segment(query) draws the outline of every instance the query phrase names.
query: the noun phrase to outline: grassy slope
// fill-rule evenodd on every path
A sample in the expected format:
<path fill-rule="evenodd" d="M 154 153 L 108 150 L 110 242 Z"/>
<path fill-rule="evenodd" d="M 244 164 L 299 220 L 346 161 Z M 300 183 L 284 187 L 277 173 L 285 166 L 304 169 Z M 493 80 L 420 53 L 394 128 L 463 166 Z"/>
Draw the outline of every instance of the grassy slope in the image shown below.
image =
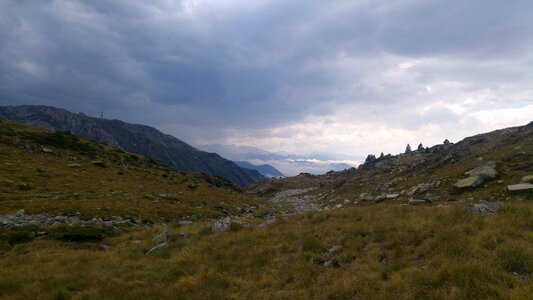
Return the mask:
<path fill-rule="evenodd" d="M 0 213 L 12 213 L 19 209 L 25 209 L 27 213 L 74 214 L 78 212 L 87 217 L 100 217 L 107 218 L 115 215 L 125 217 L 139 217 L 157 222 L 178 220 L 195 215 L 201 218 L 223 216 L 225 211 L 236 214 L 235 207 L 258 204 L 258 200 L 233 190 L 232 184 L 222 179 L 198 174 L 177 172 L 155 161 L 97 143 L 84 140 L 69 134 L 60 133 L 4 121 L 0 125 Z M 102 161 L 107 167 L 95 166 L 92 161 Z M 53 151 L 49 153 L 43 152 L 43 147 Z M 226 189 L 217 188 L 216 185 L 226 185 Z M 79 164 L 79 167 L 69 167 L 68 164 Z"/>
<path fill-rule="evenodd" d="M 434 191 L 449 200 L 457 198 L 486 198 L 488 191 L 494 191 L 497 199 L 506 201 L 505 208 L 487 217 L 477 217 L 466 214 L 461 203 L 439 206 L 400 206 L 405 198 L 378 205 L 368 204 L 327 212 L 310 212 L 286 219 L 280 218 L 275 225 L 262 229 L 256 227 L 209 235 L 210 222 L 200 222 L 185 226 L 169 225 L 174 234 L 170 248 L 154 255 L 145 255 L 146 250 L 154 246 L 153 237 L 161 231 L 160 221 L 155 228 L 132 230 L 102 241 L 112 247 L 102 252 L 89 243 L 71 243 L 39 239 L 2 250 L 0 258 L 0 296 L 8 298 L 75 298 L 80 299 L 113 298 L 145 298 L 220 299 L 227 298 L 280 299 L 429 298 L 453 299 L 496 298 L 526 299 L 533 291 L 533 207 L 525 195 L 507 195 L 496 180 L 477 190 L 459 194 L 450 194 L 451 179 Z M 109 165 L 104 169 L 93 166 L 76 154 L 82 170 L 92 175 L 78 178 L 66 167 L 64 150 L 53 148 L 54 154 L 44 154 L 38 146 L 30 153 L 20 141 L 15 144 L 0 144 L 2 164 L 13 163 L 1 168 L 2 176 L 15 181 L 15 185 L 2 188 L 2 212 L 12 212 L 21 207 L 33 212 L 77 210 L 86 215 L 116 214 L 125 215 L 145 214 L 154 220 L 161 216 L 170 222 L 174 219 L 168 210 L 184 211 L 170 203 L 144 196 L 148 193 L 184 193 L 191 197 L 187 210 L 203 199 L 227 199 L 228 206 L 236 205 L 230 199 L 242 197 L 242 201 L 262 201 L 244 195 L 213 188 L 197 179 L 200 186 L 191 192 L 186 184 L 196 176 L 174 173 L 174 182 L 155 171 L 160 169 L 144 166 L 145 160 L 136 167 L 125 168 L 115 164 L 107 157 L 97 157 Z M 308 176 L 278 181 L 263 189 L 268 193 L 289 187 L 316 186 L 331 193 L 330 198 L 357 198 L 360 191 L 375 191 L 375 185 L 398 175 L 373 170 L 353 174 L 349 172 L 329 175 L 318 179 Z M 452 167 L 435 170 L 436 175 L 425 169 L 422 175 L 414 173 L 393 189 L 403 189 L 432 178 L 455 177 L 477 163 L 477 150 L 467 155 Z M 504 181 L 514 182 L 529 171 L 522 167 L 527 161 L 509 160 L 506 154 L 499 159 L 498 169 Z M 521 136 L 519 141 L 510 148 L 527 156 L 530 150 L 531 139 Z M 116 190 L 132 192 L 137 202 L 112 194 Z M 324 269 L 320 264 L 327 260 L 338 261 L 342 266 Z M 414 156 L 399 158 L 399 166 L 407 165 L 420 158 Z M 14 187 L 21 182 L 28 183 L 33 189 L 21 192 Z M 332 245 L 343 245 L 342 250 L 330 256 L 326 252 Z M 198 214 L 212 215 L 218 211 L 214 208 L 194 211 Z M 0 123 L 24 131 L 39 131 L 8 123 Z M 176 235 L 177 231 L 190 233 L 190 238 L 181 239 Z M 40 178 L 40 167 L 53 176 Z M 81 194 L 74 200 L 68 200 L 74 191 Z M 124 182 L 115 175 L 120 171 L 124 173 Z M 488 150 L 499 145 L 486 144 Z M 109 211 L 95 208 L 109 206 Z M 56 191 L 60 199 L 53 199 Z M 98 172 L 111 172 L 105 176 Z M 102 178 L 115 178 L 110 182 Z"/>

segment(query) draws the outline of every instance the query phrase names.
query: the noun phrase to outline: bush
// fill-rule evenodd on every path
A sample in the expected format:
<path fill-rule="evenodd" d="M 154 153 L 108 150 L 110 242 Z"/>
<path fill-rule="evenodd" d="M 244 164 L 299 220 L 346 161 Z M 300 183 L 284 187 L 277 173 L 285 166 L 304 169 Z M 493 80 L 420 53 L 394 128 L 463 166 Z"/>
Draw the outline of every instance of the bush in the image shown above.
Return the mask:
<path fill-rule="evenodd" d="M 10 245 L 14 245 L 33 241 L 35 237 L 34 236 L 33 232 L 23 231 L 16 231 L 9 233 L 6 239 L 6 240 Z"/>
<path fill-rule="evenodd" d="M 96 152 L 94 148 L 87 144 L 82 142 L 78 136 L 73 135 L 69 132 L 57 131 L 52 132 L 36 133 L 26 133 L 25 137 L 29 139 L 42 145 L 46 145 L 64 149 L 73 150 L 79 151 L 85 153 L 94 153 Z"/>

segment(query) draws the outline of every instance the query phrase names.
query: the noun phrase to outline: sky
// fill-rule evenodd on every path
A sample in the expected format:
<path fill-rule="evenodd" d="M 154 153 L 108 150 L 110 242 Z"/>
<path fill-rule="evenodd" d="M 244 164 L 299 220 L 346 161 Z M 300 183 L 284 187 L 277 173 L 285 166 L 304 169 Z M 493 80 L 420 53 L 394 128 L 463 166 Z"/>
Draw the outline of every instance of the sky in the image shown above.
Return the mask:
<path fill-rule="evenodd" d="M 533 1 L 404 0 L 390 1 L 243 0 L 59 1 L 0 0 L 0 105 L 44 104 L 97 116 L 103 107 L 105 117 L 154 126 L 193 145 L 218 144 L 256 147 L 270 151 L 298 154 L 324 152 L 363 157 L 370 153 L 400 153 L 407 143 L 433 145 L 448 139 L 455 142 L 467 136 L 533 121 Z"/>

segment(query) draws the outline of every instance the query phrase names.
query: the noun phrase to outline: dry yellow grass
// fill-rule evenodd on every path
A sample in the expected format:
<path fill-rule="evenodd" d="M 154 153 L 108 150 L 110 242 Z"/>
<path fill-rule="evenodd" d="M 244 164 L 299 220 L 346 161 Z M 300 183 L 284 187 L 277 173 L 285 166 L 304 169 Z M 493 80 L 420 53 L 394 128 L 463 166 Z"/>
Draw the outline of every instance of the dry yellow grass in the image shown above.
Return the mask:
<path fill-rule="evenodd" d="M 358 207 L 327 213 L 308 213 L 283 220 L 266 229 L 255 228 L 217 234 L 207 234 L 205 229 L 211 223 L 200 223 L 183 227 L 172 227 L 172 232 L 183 231 L 191 234 L 187 239 L 174 238 L 169 249 L 153 255 L 144 255 L 154 244 L 153 238 L 162 228 L 133 230 L 103 241 L 112 246 L 106 251 L 54 241 L 40 240 L 18 245 L 3 253 L 0 262 L 0 290 L 4 297 L 32 298 L 38 295 L 43 298 L 108 299 L 171 298 L 194 299 L 354 299 L 358 298 L 445 299 L 527 298 L 533 290 L 531 279 L 533 272 L 533 211 L 529 203 L 509 203 L 506 208 L 489 217 L 475 217 L 464 213 L 460 204 L 443 207 L 408 207 L 404 206 Z M 326 260 L 338 261 L 341 266 L 325 268 L 320 264 Z M 327 255 L 327 249 L 334 245 L 342 245 L 342 249 L 332 255 Z"/>

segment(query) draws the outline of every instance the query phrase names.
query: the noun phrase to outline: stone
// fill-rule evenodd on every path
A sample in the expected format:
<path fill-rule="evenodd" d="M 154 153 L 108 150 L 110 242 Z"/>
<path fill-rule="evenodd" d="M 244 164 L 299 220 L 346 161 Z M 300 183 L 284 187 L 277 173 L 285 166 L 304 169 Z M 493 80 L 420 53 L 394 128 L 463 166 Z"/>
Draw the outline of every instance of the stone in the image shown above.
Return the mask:
<path fill-rule="evenodd" d="M 168 246 L 169 245 L 165 242 L 166 243 L 162 243 L 150 249 L 146 254 L 147 255 L 156 253 L 161 251 L 167 248 Z"/>
<path fill-rule="evenodd" d="M 425 195 L 424 200 L 425 200 L 431 203 L 437 200 L 438 200 L 439 197 L 437 195 L 431 194 L 429 194 L 429 193 Z"/>
<path fill-rule="evenodd" d="M 178 235 L 181 239 L 187 239 L 189 237 L 189 233 L 185 232 L 179 232 Z"/>
<path fill-rule="evenodd" d="M 334 207 L 338 209 L 339 209 L 343 207 L 343 205 L 342 204 L 338 204 Z"/>
<path fill-rule="evenodd" d="M 97 243 L 97 248 L 100 250 L 105 251 L 109 249 L 111 247 L 108 245 L 103 243 L 99 243 L 98 245 Z"/>
<path fill-rule="evenodd" d="M 529 183 L 533 184 L 533 175 L 528 175 L 526 176 L 525 176 L 521 179 L 520 183 Z"/>
<path fill-rule="evenodd" d="M 379 195 L 374 198 L 374 203 L 375 201 L 377 203 L 382 202 L 387 199 L 387 198 L 385 194 L 380 194 L 382 195 Z"/>
<path fill-rule="evenodd" d="M 386 199 L 394 199 L 400 196 L 400 194 L 396 193 L 392 193 L 394 194 L 388 194 L 386 195 Z"/>
<path fill-rule="evenodd" d="M 332 255 L 341 250 L 342 250 L 343 247 L 340 245 L 335 245 L 331 247 L 327 250 L 327 253 L 330 255 Z"/>
<path fill-rule="evenodd" d="M 474 204 L 470 204 L 468 205 L 464 208 L 465 212 L 469 213 L 473 215 L 482 216 L 486 216 L 490 214 L 495 212 L 501 208 L 504 207 L 503 203 L 497 202 L 480 201 L 479 203 Z"/>
<path fill-rule="evenodd" d="M 227 231 L 230 229 L 231 219 L 228 217 L 224 217 L 226 218 L 219 219 L 214 222 L 212 226 L 212 233 L 217 233 Z"/>
<path fill-rule="evenodd" d="M 465 173 L 465 175 L 471 176 L 475 176 L 477 175 L 484 179 L 495 179 L 498 173 L 495 169 L 496 165 L 494 162 L 490 161 L 483 165 L 476 168 Z"/>
<path fill-rule="evenodd" d="M 408 200 L 408 204 L 411 205 L 419 205 L 429 203 L 425 200 L 413 199 L 409 199 L 411 200 Z"/>
<path fill-rule="evenodd" d="M 521 183 L 519 184 L 511 185 L 507 186 L 508 191 L 514 192 L 532 190 L 533 188 L 533 184 L 529 183 Z"/>
<path fill-rule="evenodd" d="M 156 241 L 161 244 L 164 243 L 166 243 L 168 240 L 169 234 L 169 230 L 165 227 L 161 233 L 154 238 L 154 241 Z"/>
<path fill-rule="evenodd" d="M 42 148 L 42 152 L 47 153 L 51 153 L 54 151 L 48 148 L 44 147 Z"/>
<path fill-rule="evenodd" d="M 474 175 L 476 176 L 472 176 L 462 179 L 458 180 L 454 185 L 454 187 L 459 188 L 471 188 L 476 187 L 482 184 L 484 181 L 483 177 L 482 177 L 479 175 Z"/>
<path fill-rule="evenodd" d="M 189 225 L 193 223 L 192 221 L 182 220 L 178 222 L 178 225 Z"/>
<path fill-rule="evenodd" d="M 73 168 L 79 168 L 80 166 L 80 164 L 74 163 L 70 163 L 72 164 L 67 164 L 68 167 Z"/>

